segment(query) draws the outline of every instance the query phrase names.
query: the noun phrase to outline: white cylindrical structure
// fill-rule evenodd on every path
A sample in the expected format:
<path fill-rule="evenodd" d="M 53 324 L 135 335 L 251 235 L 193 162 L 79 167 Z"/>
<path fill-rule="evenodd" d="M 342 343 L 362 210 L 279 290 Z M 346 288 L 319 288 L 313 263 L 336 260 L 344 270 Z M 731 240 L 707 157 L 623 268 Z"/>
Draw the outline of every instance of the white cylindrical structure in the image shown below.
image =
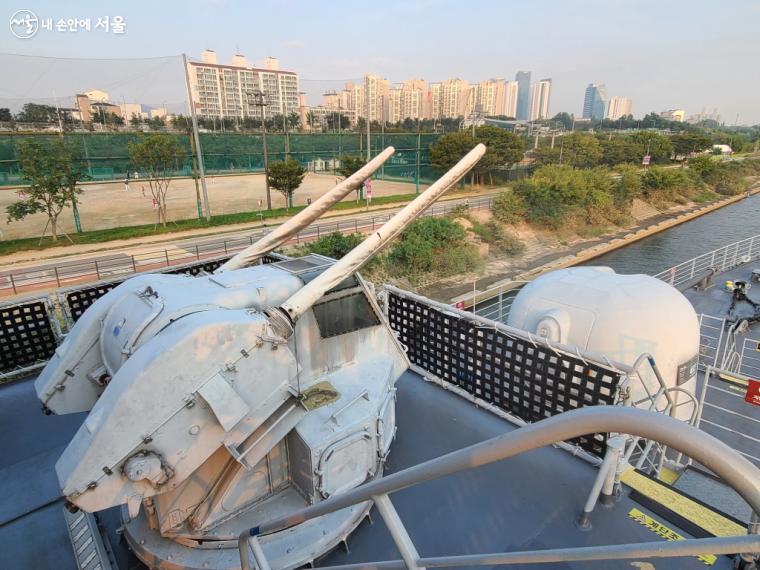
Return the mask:
<path fill-rule="evenodd" d="M 279 311 L 287 316 L 292 324 L 329 290 L 356 271 L 381 249 L 416 219 L 445 192 L 459 181 L 480 159 L 486 153 L 486 147 L 481 143 L 474 148 L 451 169 L 426 190 L 396 214 L 387 222 L 341 259 L 297 292 L 280 306 Z M 270 312 L 270 316 L 277 320 L 274 312 Z"/>
<path fill-rule="evenodd" d="M 577 346 L 584 350 L 604 355 L 613 361 L 633 365 L 640 355 L 648 353 L 653 356 L 667 386 L 679 386 L 694 394 L 700 341 L 699 320 L 693 307 L 679 291 L 659 279 L 646 275 L 621 275 L 606 267 L 576 267 L 551 272 L 539 277 L 525 286 L 516 297 L 510 310 L 508 324 L 554 341 Z M 642 381 L 653 394 L 657 392 L 659 384 L 652 369 L 644 363 L 640 368 Z M 639 382 L 632 382 L 632 400 L 641 400 L 648 395 Z M 681 419 L 687 419 L 694 407 L 684 404 L 675 415 Z M 684 403 L 683 393 L 679 400 L 676 393 L 673 399 Z"/>
<path fill-rule="evenodd" d="M 392 147 L 388 147 L 355 173 L 330 190 L 306 208 L 262 238 L 233 257 L 215 271 L 222 272 L 250 266 L 262 256 L 276 248 L 317 219 L 350 193 L 360 187 L 396 150 Z"/>

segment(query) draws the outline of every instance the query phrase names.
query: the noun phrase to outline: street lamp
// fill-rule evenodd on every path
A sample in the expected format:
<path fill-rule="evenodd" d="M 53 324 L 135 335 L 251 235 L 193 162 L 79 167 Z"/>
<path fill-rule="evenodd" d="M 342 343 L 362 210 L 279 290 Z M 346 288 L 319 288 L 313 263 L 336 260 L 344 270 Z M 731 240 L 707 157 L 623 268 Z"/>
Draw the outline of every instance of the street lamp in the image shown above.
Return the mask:
<path fill-rule="evenodd" d="M 248 104 L 259 107 L 261 111 L 262 129 L 263 154 L 265 175 L 265 183 L 267 203 L 267 209 L 271 211 L 272 207 L 270 187 L 268 177 L 268 154 L 266 134 L 266 124 L 265 109 L 267 105 L 264 99 L 265 97 L 261 90 L 257 89 L 251 92 L 247 92 L 248 97 Z M 253 102 L 251 102 L 251 97 L 253 98 Z"/>

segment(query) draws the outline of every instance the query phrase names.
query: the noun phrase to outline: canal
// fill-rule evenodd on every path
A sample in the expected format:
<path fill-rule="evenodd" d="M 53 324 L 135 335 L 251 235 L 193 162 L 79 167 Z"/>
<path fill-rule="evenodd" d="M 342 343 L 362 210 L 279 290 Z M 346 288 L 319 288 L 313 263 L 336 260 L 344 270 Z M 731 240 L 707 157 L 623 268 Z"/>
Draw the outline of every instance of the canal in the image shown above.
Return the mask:
<path fill-rule="evenodd" d="M 758 194 L 669 229 L 588 261 L 580 265 L 602 265 L 612 267 L 616 272 L 630 274 L 638 273 L 655 274 L 689 259 L 731 243 L 760 234 L 760 194 Z"/>

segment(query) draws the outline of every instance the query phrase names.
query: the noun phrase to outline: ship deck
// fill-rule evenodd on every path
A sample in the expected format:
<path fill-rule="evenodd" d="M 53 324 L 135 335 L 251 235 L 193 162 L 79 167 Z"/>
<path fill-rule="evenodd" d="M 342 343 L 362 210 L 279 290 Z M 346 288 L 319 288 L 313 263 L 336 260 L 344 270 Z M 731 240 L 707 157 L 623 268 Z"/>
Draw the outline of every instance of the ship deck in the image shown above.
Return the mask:
<path fill-rule="evenodd" d="M 558 448 L 546 447 L 482 468 L 439 479 L 392 495 L 397 510 L 422 556 L 642 542 L 660 540 L 657 534 L 628 516 L 634 508 L 660 521 L 659 517 L 631 499 L 625 491 L 612 507 L 598 506 L 592 517 L 592 529 L 582 531 L 575 523 L 597 472 L 593 466 Z M 4 451 L 0 458 L 0 476 L 4 491 L 0 500 L 0 551 L 6 568 L 76 568 L 63 516 L 63 502 L 59 497 L 54 463 L 86 415 L 78 414 L 63 416 L 43 416 L 30 379 L 0 386 L 0 442 Z M 398 433 L 386 466 L 390 473 L 517 428 L 505 420 L 408 371 L 398 382 Z M 374 517 L 374 523 L 364 522 L 348 539 L 349 552 L 339 549 L 327 555 L 322 564 L 353 563 L 398 559 L 399 555 L 379 515 Z M 112 510 L 99 516 L 107 531 L 119 568 L 142 568 L 117 536 L 118 514 Z M 630 562 L 565 563 L 530 566 L 536 568 L 593 568 L 630 567 Z M 704 562 L 693 557 L 657 560 L 657 568 L 704 568 Z M 729 557 L 719 556 L 713 568 L 732 568 Z M 685 537 L 690 534 L 666 521 L 665 525 Z"/>

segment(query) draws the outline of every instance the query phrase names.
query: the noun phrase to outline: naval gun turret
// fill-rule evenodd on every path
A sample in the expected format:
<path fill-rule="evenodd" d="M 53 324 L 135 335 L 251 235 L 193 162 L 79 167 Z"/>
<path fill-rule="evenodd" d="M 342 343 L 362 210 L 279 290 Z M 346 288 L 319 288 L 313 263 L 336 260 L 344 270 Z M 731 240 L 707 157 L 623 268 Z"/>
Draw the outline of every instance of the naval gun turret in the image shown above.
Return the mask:
<path fill-rule="evenodd" d="M 339 261 L 315 255 L 263 265 L 252 265 L 358 186 L 394 152 L 390 148 L 280 228 L 234 257 L 214 274 L 199 277 L 143 275 L 127 280 L 92 305 L 76 324 L 34 385 L 47 410 L 57 413 L 89 411 L 87 418 L 55 466 L 61 487 L 70 507 L 92 512 L 122 505 L 125 536 L 136 555 L 152 568 L 239 568 L 237 541 L 239 532 L 379 477 L 395 434 L 395 383 L 409 362 L 377 305 L 369 285 L 355 272 L 466 173 L 486 151 L 479 144 L 456 166 Z M 338 544 L 356 527 L 372 506 L 367 502 L 262 538 L 261 543 L 273 568 L 293 568 L 308 563 Z"/>

